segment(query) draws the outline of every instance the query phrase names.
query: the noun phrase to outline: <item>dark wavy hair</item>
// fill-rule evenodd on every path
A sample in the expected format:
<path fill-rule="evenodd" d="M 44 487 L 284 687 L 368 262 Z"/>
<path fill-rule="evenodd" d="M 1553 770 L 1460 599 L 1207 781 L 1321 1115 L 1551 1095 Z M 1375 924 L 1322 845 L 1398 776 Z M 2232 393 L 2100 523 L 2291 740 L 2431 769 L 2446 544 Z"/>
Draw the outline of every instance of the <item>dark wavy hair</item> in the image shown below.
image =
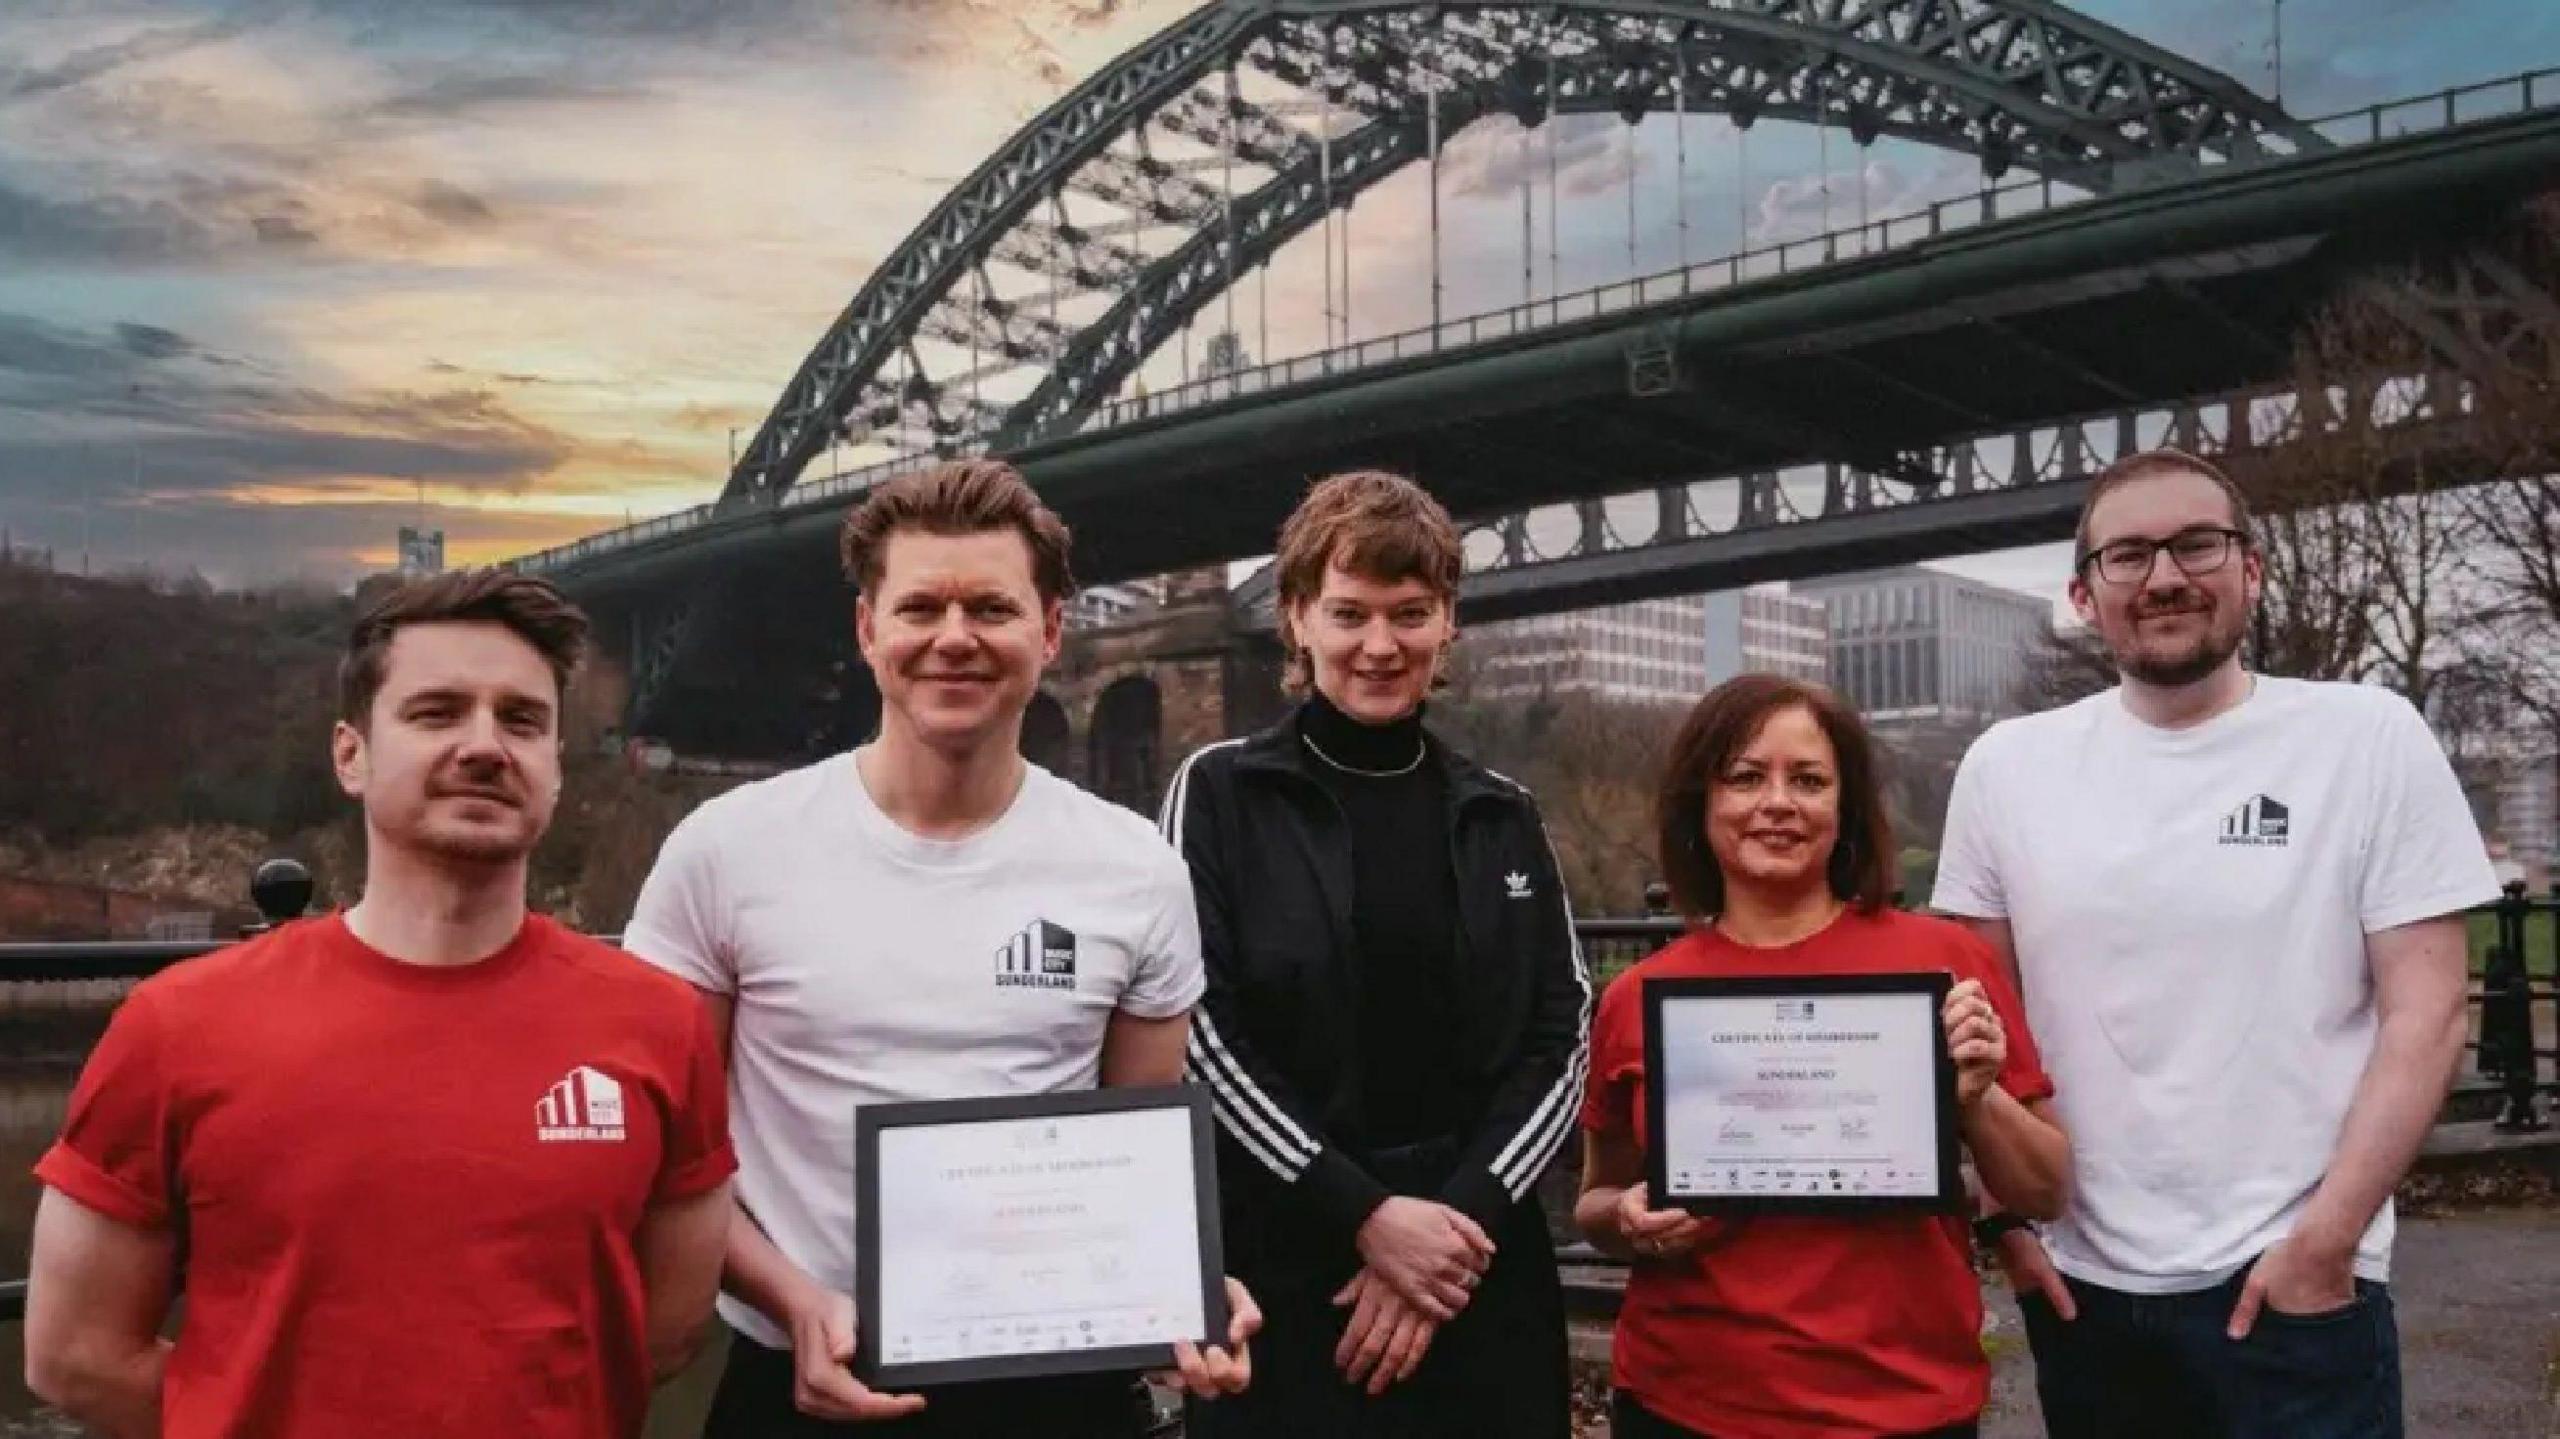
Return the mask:
<path fill-rule="evenodd" d="M 1720 684 L 1696 702 L 1672 743 L 1657 794 L 1657 859 L 1674 905 L 1691 923 L 1706 924 L 1725 904 L 1724 875 L 1705 837 L 1708 791 L 1772 715 L 1793 707 L 1813 714 L 1834 749 L 1839 783 L 1839 826 L 1826 869 L 1831 893 L 1865 913 L 1884 907 L 1894 891 L 1896 857 L 1872 742 L 1858 714 L 1827 687 L 1774 675 L 1745 674 Z"/>

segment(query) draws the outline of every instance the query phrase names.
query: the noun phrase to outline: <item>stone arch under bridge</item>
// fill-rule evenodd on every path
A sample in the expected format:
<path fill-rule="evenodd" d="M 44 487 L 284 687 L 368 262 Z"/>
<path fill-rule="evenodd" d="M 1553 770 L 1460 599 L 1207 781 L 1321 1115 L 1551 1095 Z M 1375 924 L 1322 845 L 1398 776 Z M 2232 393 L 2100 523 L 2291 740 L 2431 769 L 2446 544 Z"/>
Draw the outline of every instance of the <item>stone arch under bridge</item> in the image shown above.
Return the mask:
<path fill-rule="evenodd" d="M 1060 658 L 1044 679 L 1041 694 L 1064 720 L 1064 766 L 1052 770 L 1108 799 L 1153 813 L 1177 765 L 1199 747 L 1265 727 L 1284 712 L 1278 643 L 1269 633 L 1239 622 L 1222 584 L 1182 598 L 1136 623 L 1070 632 Z M 1045 765 L 1031 746 L 1031 730 L 1026 723 L 1025 753 Z M 1151 707 L 1130 697 L 1143 693 L 1152 697 Z"/>

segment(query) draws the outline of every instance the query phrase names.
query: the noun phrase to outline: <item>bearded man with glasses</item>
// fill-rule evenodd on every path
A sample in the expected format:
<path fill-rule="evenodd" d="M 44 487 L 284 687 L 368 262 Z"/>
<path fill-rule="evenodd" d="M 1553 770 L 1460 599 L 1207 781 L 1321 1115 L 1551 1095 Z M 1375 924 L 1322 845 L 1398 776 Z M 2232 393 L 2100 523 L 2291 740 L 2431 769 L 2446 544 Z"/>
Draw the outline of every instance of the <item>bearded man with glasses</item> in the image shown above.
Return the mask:
<path fill-rule="evenodd" d="M 2396 1439 L 2403 1431 L 2397 1336 L 2388 1287 L 2394 1189 L 2441 1107 L 2466 1040 L 2466 935 L 2461 911 L 2497 894 L 2485 847 L 2446 757 L 2414 707 L 2387 689 L 2254 675 L 2241 664 L 2241 640 L 2264 579 L 2242 491 L 2207 460 L 2165 449 L 2124 459 L 2094 479 L 2079 524 L 2070 601 L 2111 652 L 2122 684 L 2076 704 L 1994 726 L 1959 767 L 1946 823 L 1933 906 L 1971 925 L 2012 965 L 2073 1145 L 2072 1197 L 2061 1219 L 2039 1227 L 1997 1215 L 1982 1222 L 2021 1298 L 2050 1436 L 2178 1436 L 2206 1439 Z"/>

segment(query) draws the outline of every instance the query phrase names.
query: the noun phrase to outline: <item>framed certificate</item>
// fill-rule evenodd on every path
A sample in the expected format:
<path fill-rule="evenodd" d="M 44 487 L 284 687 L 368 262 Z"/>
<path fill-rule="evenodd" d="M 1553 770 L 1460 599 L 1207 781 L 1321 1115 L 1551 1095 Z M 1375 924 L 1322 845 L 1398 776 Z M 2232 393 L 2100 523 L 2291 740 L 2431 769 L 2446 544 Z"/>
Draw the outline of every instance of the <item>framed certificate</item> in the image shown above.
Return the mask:
<path fill-rule="evenodd" d="M 865 1383 L 890 1390 L 990 1379 L 1172 1366 L 1174 1342 L 1225 1343 L 1227 1324 L 1210 1107 L 1204 1090 L 1176 1087 L 863 1106 L 856 1114 L 858 1348 L 854 1368 Z"/>
<path fill-rule="evenodd" d="M 1644 987 L 1648 1183 L 1655 1207 L 1719 1213 L 1760 1212 L 1837 1213 L 1900 1209 L 1959 1212 L 1963 1202 L 1953 1069 L 1940 1014 L 1953 979 L 1942 973 L 1646 980 Z"/>

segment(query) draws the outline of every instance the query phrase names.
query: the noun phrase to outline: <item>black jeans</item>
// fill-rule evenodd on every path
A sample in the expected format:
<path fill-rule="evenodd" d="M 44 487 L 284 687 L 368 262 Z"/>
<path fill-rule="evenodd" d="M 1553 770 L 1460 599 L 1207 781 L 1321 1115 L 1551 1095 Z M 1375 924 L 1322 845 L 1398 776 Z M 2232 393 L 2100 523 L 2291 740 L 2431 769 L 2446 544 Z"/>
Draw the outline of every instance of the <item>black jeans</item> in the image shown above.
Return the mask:
<path fill-rule="evenodd" d="M 2404 1431 L 2396 1322 L 2387 1286 L 2358 1279 L 2355 1300 L 2340 1310 L 2313 1316 L 2290 1316 L 2262 1307 L 2246 1340 L 2232 1341 L 2226 1330 L 2247 1272 L 2212 1289 L 2172 1295 L 2138 1295 L 2067 1279 L 2079 1316 L 2065 1323 L 2041 1295 L 2022 1296 L 2021 1305 L 2037 1368 L 2037 1387 L 2050 1439 L 2144 1439 L 2169 1434 L 2205 1439 L 2400 1439 Z"/>
<path fill-rule="evenodd" d="M 1715 1437 L 1663 1418 L 1646 1409 L 1625 1391 L 1617 1391 L 1612 1398 L 1611 1439 L 1711 1439 Z M 1978 1424 L 1967 1423 L 1909 1436 L 1896 1436 L 1896 1439 L 1978 1439 Z"/>
<path fill-rule="evenodd" d="M 928 1400 L 924 1410 L 907 1418 L 880 1423 L 851 1424 L 815 1419 L 799 1412 L 793 1402 L 794 1363 L 789 1352 L 770 1349 L 741 1335 L 733 1335 L 725 1368 L 702 1432 L 704 1439 L 960 1439 L 1141 1439 L 1149 1427 L 1147 1401 L 1135 1375 L 1108 1375 L 1003 1381 L 920 1391 Z"/>

